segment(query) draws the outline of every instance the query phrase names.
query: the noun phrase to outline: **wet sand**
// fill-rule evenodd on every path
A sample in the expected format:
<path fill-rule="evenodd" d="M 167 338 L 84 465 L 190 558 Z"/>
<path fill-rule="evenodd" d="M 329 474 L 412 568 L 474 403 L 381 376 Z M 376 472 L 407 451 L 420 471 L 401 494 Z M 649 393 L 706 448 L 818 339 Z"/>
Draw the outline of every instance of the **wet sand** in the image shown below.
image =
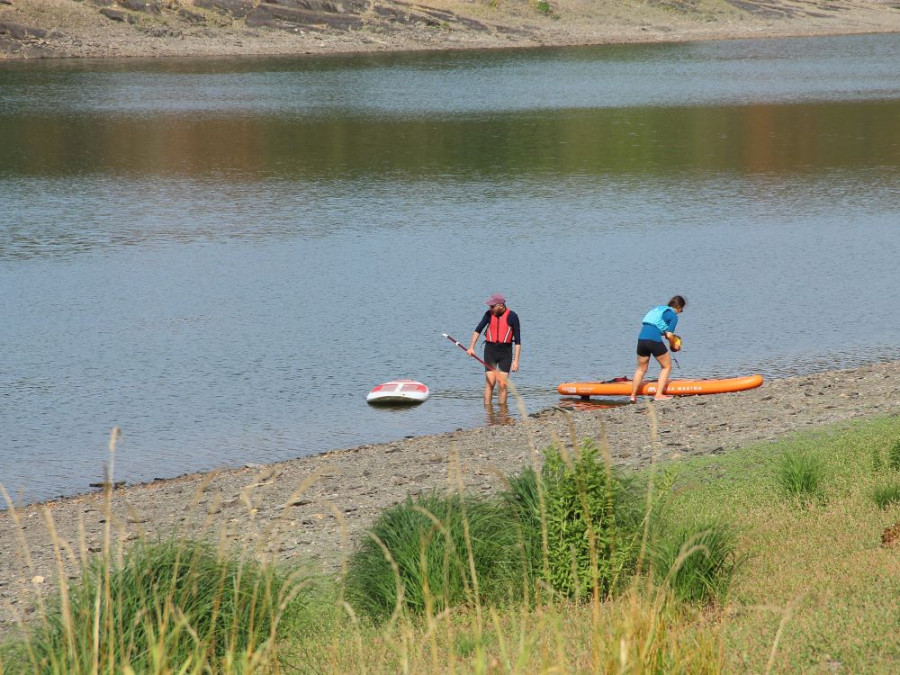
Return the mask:
<path fill-rule="evenodd" d="M 502 486 L 503 477 L 539 460 L 541 450 L 553 442 L 571 444 L 571 437 L 608 442 L 613 462 L 620 467 L 644 467 L 655 457 L 666 460 L 733 451 L 749 444 L 774 441 L 793 433 L 848 420 L 900 414 L 900 361 L 765 382 L 760 388 L 741 393 L 677 398 L 666 402 L 587 409 L 562 407 L 577 400 L 560 398 L 560 406 L 509 423 L 335 451 L 276 464 L 192 475 L 114 490 L 111 496 L 111 530 L 114 541 L 131 541 L 143 535 L 164 536 L 176 531 L 185 536 L 205 536 L 230 543 L 258 556 L 311 565 L 327 573 L 334 573 L 379 512 L 413 494 L 461 485 L 473 493 L 490 494 Z M 59 541 L 63 541 L 68 576 L 76 576 L 81 555 L 101 550 L 107 518 L 104 495 L 98 492 L 0 513 L 0 635 L 15 626 L 15 616 L 28 616 L 35 610 L 34 587 L 46 595 L 55 587 L 56 556 L 46 520 L 51 518 Z M 650 407 L 655 409 L 659 433 L 655 443 L 651 435 Z"/>

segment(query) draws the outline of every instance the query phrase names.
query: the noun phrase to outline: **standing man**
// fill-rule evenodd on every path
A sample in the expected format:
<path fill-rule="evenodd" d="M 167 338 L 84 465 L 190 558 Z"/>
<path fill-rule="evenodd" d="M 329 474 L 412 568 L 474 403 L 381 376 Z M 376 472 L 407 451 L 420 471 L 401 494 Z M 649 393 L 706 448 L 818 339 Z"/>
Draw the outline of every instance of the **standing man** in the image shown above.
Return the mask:
<path fill-rule="evenodd" d="M 630 398 L 631 402 L 636 402 L 639 389 L 648 368 L 651 354 L 660 363 L 661 370 L 658 380 L 655 400 L 667 400 L 671 398 L 665 391 L 671 370 L 671 358 L 663 339 L 669 340 L 676 352 L 680 343 L 674 333 L 679 314 L 686 308 L 687 301 L 680 294 L 671 298 L 667 305 L 654 307 L 644 316 L 637 344 L 637 367 L 634 374 L 632 392 Z"/>
<path fill-rule="evenodd" d="M 484 361 L 495 369 L 486 366 L 485 371 L 486 382 L 484 392 L 484 404 L 490 405 L 495 384 L 499 384 L 498 404 L 506 405 L 508 395 L 507 382 L 509 373 L 518 371 L 521 350 L 520 331 L 520 323 L 517 314 L 507 307 L 505 297 L 497 292 L 485 301 L 489 307 L 474 331 L 467 353 L 474 357 L 475 347 L 481 332 L 485 330 Z"/>

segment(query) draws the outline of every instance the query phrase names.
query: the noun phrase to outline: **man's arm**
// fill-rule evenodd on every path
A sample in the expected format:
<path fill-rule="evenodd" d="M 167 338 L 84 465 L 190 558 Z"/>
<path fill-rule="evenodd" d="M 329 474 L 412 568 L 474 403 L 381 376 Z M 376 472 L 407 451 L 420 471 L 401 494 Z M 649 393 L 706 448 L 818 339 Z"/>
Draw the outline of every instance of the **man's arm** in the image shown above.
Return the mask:
<path fill-rule="evenodd" d="M 486 312 L 473 333 L 467 353 L 470 355 L 474 355 L 474 351 L 477 341 L 481 334 L 481 332 L 487 325 L 490 319 L 489 312 Z"/>
<path fill-rule="evenodd" d="M 480 332 L 476 331 L 472 335 L 469 348 L 468 347 L 467 353 L 470 355 L 474 355 L 475 347 L 480 336 Z"/>
<path fill-rule="evenodd" d="M 516 372 L 518 368 L 521 351 L 520 321 L 517 314 L 512 314 L 513 321 L 511 322 L 513 330 L 513 339 L 515 343 L 514 352 L 514 356 L 511 367 L 511 371 Z"/>

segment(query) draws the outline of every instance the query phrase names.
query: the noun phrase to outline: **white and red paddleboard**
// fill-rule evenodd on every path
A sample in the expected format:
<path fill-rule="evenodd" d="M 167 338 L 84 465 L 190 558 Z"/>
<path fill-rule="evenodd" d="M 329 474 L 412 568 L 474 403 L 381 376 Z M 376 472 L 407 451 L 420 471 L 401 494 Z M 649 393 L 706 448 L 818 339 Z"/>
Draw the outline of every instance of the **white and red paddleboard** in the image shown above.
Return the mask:
<path fill-rule="evenodd" d="M 378 385 L 371 390 L 367 396 L 367 402 L 371 404 L 416 404 L 424 402 L 430 396 L 430 391 L 426 385 L 414 380 L 405 379 L 386 382 Z"/>

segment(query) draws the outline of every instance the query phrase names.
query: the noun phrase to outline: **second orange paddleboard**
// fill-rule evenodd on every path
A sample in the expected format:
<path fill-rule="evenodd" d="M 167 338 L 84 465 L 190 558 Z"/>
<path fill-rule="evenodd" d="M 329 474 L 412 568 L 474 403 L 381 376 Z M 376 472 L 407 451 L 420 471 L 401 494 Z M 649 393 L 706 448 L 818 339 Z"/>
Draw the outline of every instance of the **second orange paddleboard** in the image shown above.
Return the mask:
<path fill-rule="evenodd" d="M 671 380 L 667 383 L 665 394 L 682 396 L 727 393 L 752 389 L 760 386 L 763 382 L 763 377 L 758 374 L 733 378 L 690 380 Z M 592 396 L 627 396 L 631 394 L 632 384 L 631 380 L 607 382 L 583 382 L 563 383 L 558 386 L 558 394 L 580 396 L 584 398 Z M 639 395 L 652 395 L 656 393 L 658 383 L 654 381 L 644 381 L 640 388 Z"/>

